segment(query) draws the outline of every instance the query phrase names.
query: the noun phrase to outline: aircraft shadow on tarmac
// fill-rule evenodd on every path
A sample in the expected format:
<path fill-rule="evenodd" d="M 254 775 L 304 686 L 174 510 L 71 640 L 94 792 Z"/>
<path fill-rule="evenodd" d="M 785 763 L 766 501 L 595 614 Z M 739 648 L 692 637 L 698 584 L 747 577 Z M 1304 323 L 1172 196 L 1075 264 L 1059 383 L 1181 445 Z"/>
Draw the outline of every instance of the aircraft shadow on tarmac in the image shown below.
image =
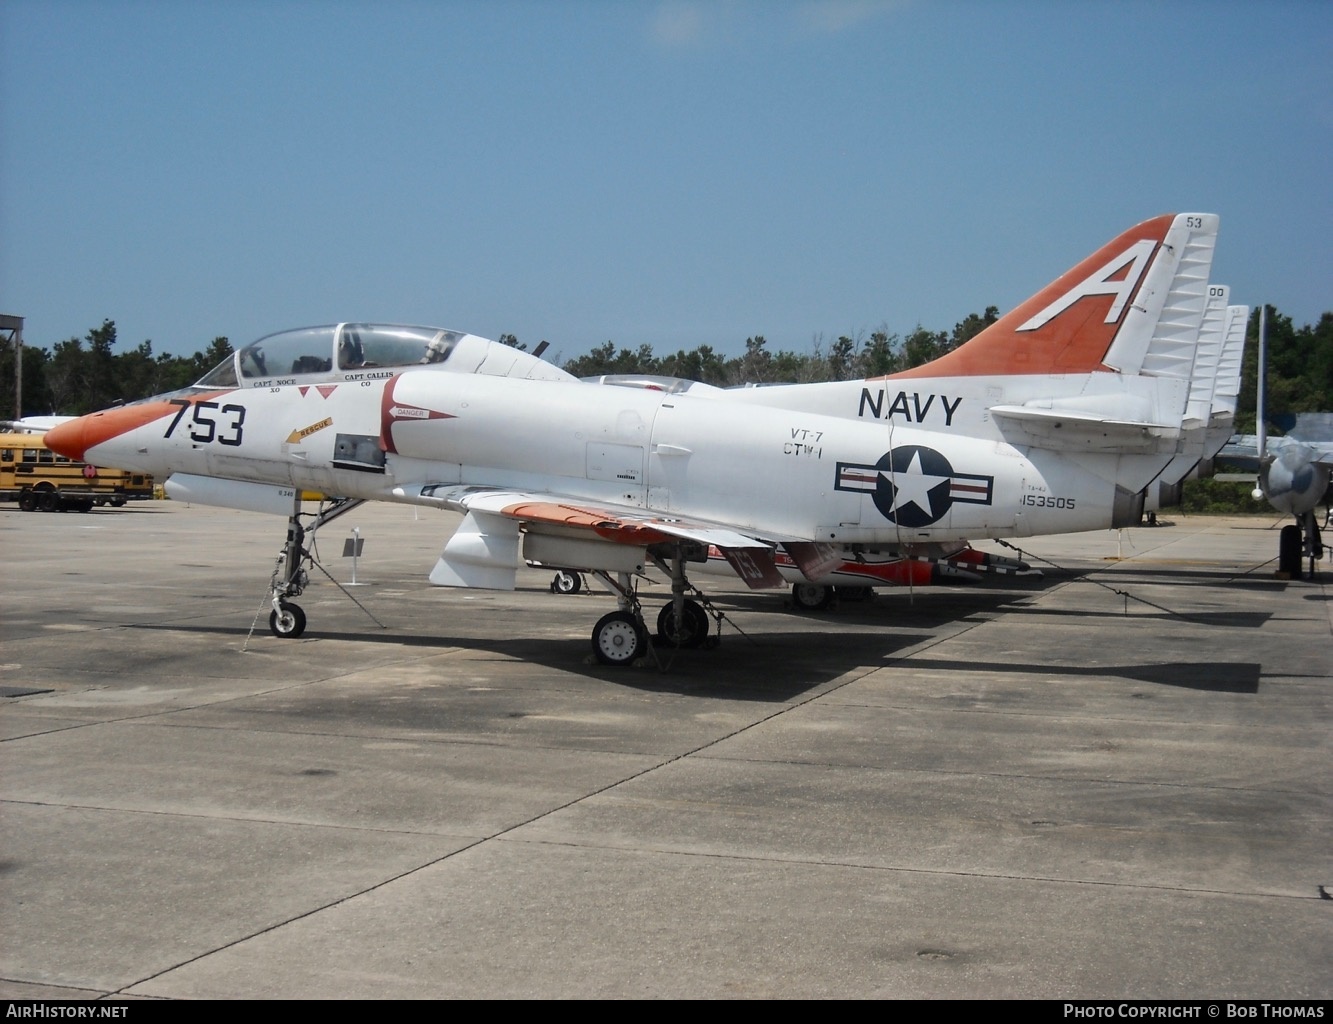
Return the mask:
<path fill-rule="evenodd" d="M 731 592 L 716 595 L 718 608 L 740 622 L 726 622 L 719 647 L 705 650 L 657 649 L 630 669 L 591 665 L 587 639 L 533 635 L 493 637 L 399 631 L 309 629 L 301 640 L 278 640 L 259 630 L 252 641 L 267 653 L 296 652 L 305 643 L 339 641 L 485 653 L 654 692 L 696 692 L 738 700 L 789 700 L 846 673 L 901 663 L 902 652 L 936 637 L 931 631 L 954 624 L 986 622 L 996 613 L 1100 619 L 1125 617 L 1122 611 L 1085 611 L 1032 606 L 1031 600 L 1044 590 L 1087 574 L 1067 572 L 998 587 L 932 588 L 914 594 L 898 589 L 881 592 L 871 601 L 843 601 L 835 611 L 796 613 L 774 594 Z M 1150 684 L 1220 692 L 1253 693 L 1258 691 L 1260 665 L 1217 662 L 1189 662 L 1083 667 L 1042 664 L 989 664 L 984 671 L 1052 676 L 1117 676 Z M 1259 628 L 1270 613 L 1241 611 L 1177 613 L 1170 610 L 1131 602 L 1135 617 L 1158 620 L 1174 618 L 1200 625 L 1223 628 Z M 247 628 L 193 623 L 142 623 L 128 628 L 245 637 Z M 917 667 L 978 672 L 976 663 L 926 660 L 913 662 Z M 551 602 L 567 602 L 578 620 L 591 602 L 581 598 L 550 597 Z M 645 613 L 657 603 L 645 598 Z"/>
<path fill-rule="evenodd" d="M 902 590 L 887 591 L 868 602 L 844 602 L 835 610 L 802 614 L 808 621 L 822 623 L 826 629 L 842 624 L 856 627 L 911 626 L 922 628 L 938 628 L 949 623 L 985 621 L 986 616 L 1002 611 L 1007 615 L 1080 618 L 1092 620 L 1125 618 L 1128 613 L 1140 618 L 1175 619 L 1201 625 L 1231 628 L 1260 628 L 1272 618 L 1272 613 L 1237 610 L 1209 612 L 1176 610 L 1126 588 L 1093 582 L 1094 586 L 1118 597 L 1128 605 L 1110 610 L 1056 608 L 1030 603 L 1035 591 L 951 591 L 910 597 Z M 766 599 L 729 594 L 723 603 L 728 606 L 760 612 Z"/>
<path fill-rule="evenodd" d="M 792 700 L 836 677 L 860 668 L 869 670 L 893 663 L 899 652 L 932 639 L 930 633 L 834 633 L 813 627 L 797 631 L 767 632 L 750 637 L 725 627 L 720 644 L 714 649 L 693 650 L 658 647 L 631 667 L 608 667 L 592 662 L 587 638 L 520 637 L 501 638 L 408 634 L 391 630 L 357 632 L 310 629 L 298 640 L 279 640 L 257 631 L 250 651 L 293 652 L 312 642 L 343 642 L 493 654 L 558 672 L 570 673 L 652 692 L 704 692 L 723 699 L 772 701 Z M 195 624 L 139 623 L 126 628 L 244 638 L 248 631 L 244 628 Z"/>
<path fill-rule="evenodd" d="M 1192 569 L 1174 565 L 1129 565 L 1118 563 L 1113 577 L 1098 577 L 1104 582 L 1107 578 L 1130 583 L 1180 586 L 1190 583 L 1197 583 L 1212 586 L 1224 586 L 1245 590 L 1282 591 L 1292 586 L 1289 581 L 1255 575 L 1263 566 L 1253 568 L 1247 573 L 1240 573 L 1233 569 Z M 1103 569 L 1077 574 L 1082 577 L 1100 574 Z"/>
<path fill-rule="evenodd" d="M 1093 677 L 1115 676 L 1156 685 L 1213 692 L 1254 694 L 1258 692 L 1262 666 L 1256 663 L 1208 662 L 1174 662 L 1088 666 L 1064 666 L 1029 663 L 1008 664 L 989 662 L 980 670 L 975 662 L 928 659 L 912 663 L 916 668 L 946 671 L 1000 673 L 1019 673 L 1067 678 L 1080 676 Z"/>
<path fill-rule="evenodd" d="M 1201 625 L 1231 628 L 1260 628 L 1273 616 L 1267 612 L 1224 611 L 1220 612 L 1177 612 L 1161 606 L 1140 603 L 1131 599 L 1129 603 L 1130 610 L 1100 611 L 1072 609 L 1057 609 L 1016 606 L 1005 610 L 1010 614 L 1029 615 L 1054 618 L 1099 619 L 1123 619 L 1129 616 L 1140 619 L 1175 620 Z"/>

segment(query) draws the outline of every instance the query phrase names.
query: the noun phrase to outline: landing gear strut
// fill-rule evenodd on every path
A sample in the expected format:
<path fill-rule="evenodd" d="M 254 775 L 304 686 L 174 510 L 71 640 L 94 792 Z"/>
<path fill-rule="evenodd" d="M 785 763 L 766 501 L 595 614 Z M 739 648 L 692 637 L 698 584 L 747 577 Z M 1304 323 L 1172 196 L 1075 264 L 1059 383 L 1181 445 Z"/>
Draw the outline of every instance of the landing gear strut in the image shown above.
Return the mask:
<path fill-rule="evenodd" d="M 301 499 L 299 492 L 294 500 L 293 514 L 288 518 L 287 538 L 278 556 L 270 583 L 270 604 L 269 627 L 275 637 L 290 639 L 299 638 L 305 631 L 307 620 L 303 609 L 291 600 L 301 595 L 309 582 L 308 566 L 316 567 L 343 590 L 319 563 L 312 552 L 314 536 L 318 528 L 363 504 L 362 499 L 338 499 L 312 516 L 308 527 L 302 525 Z M 311 547 L 306 546 L 307 535 L 311 540 Z M 364 607 L 352 597 L 353 602 L 366 611 Z"/>
<path fill-rule="evenodd" d="M 654 562 L 671 577 L 672 600 L 663 607 L 657 619 L 658 642 L 663 646 L 681 648 L 697 648 L 711 641 L 709 615 L 704 606 L 711 608 L 707 598 L 689 583 L 685 575 L 684 565 L 691 552 L 684 543 L 673 545 L 670 553 L 671 561 L 669 567 L 661 557 L 654 556 Z M 694 591 L 704 603 L 685 597 L 687 589 Z M 694 551 L 701 560 L 706 557 L 706 552 Z M 719 632 L 721 617 L 718 613 Z"/>
<path fill-rule="evenodd" d="M 602 580 L 617 596 L 619 609 L 600 618 L 592 631 L 591 643 L 594 656 L 602 665 L 625 666 L 644 656 L 649 648 L 647 632 L 643 622 L 640 602 L 632 586 L 629 573 L 620 572 L 615 580 L 606 572 L 594 570 L 593 575 Z"/>

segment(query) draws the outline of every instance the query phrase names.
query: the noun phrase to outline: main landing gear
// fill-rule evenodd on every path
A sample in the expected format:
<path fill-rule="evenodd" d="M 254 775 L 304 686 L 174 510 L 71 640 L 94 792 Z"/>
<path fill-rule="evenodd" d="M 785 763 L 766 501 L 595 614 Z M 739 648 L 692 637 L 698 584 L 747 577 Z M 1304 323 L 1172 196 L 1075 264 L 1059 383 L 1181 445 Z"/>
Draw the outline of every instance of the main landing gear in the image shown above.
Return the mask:
<path fill-rule="evenodd" d="M 630 573 L 618 573 L 615 578 L 603 570 L 594 572 L 618 597 L 619 609 L 600 618 L 592 631 L 591 644 L 595 659 L 602 664 L 616 666 L 627 665 L 651 652 L 656 660 L 654 647 L 675 648 L 695 648 L 717 645 L 723 613 L 714 610 L 707 597 L 689 584 L 684 572 L 684 563 L 690 555 L 696 555 L 695 560 L 703 561 L 704 552 L 682 543 L 671 546 L 669 567 L 662 557 L 650 554 L 655 564 L 671 576 L 673 597 L 657 615 L 655 645 L 650 641 L 639 598 L 632 586 Z M 693 590 L 700 600 L 685 597 L 687 590 Z M 717 633 L 713 634 L 710 613 L 716 621 Z"/>
<path fill-rule="evenodd" d="M 310 516 L 311 521 L 308 527 L 302 525 L 301 498 L 297 493 L 292 514 L 288 519 L 287 539 L 277 558 L 270 584 L 270 603 L 269 629 L 278 638 L 297 639 L 304 633 L 307 623 L 305 611 L 291 599 L 301 596 L 309 582 L 308 566 L 318 568 L 379 625 L 377 620 L 320 565 L 312 551 L 317 528 L 364 504 L 362 499 L 336 499 L 326 508 L 322 506 L 319 512 Z M 310 548 L 306 546 L 306 537 L 310 538 Z"/>
<path fill-rule="evenodd" d="M 1314 579 L 1316 563 L 1323 558 L 1324 550 L 1320 529 L 1313 510 L 1297 515 L 1295 524 L 1284 526 L 1280 532 L 1279 543 L 1279 572 L 1292 579 L 1301 579 L 1303 562 L 1308 558 L 1309 564 L 1308 578 Z"/>
<path fill-rule="evenodd" d="M 866 602 L 874 599 L 874 588 L 867 586 L 830 586 L 805 582 L 793 584 L 791 591 L 792 606 L 799 611 L 813 612 L 837 607 L 838 602 Z"/>
<path fill-rule="evenodd" d="M 792 602 L 795 608 L 802 611 L 817 611 L 827 609 L 834 599 L 834 587 L 810 583 L 798 583 L 793 585 L 791 593 Z"/>
<path fill-rule="evenodd" d="M 600 663 L 610 665 L 626 665 L 645 655 L 648 649 L 648 637 L 643 625 L 640 611 L 636 608 L 632 611 L 617 610 L 602 617 L 593 629 L 592 638 L 593 653 Z"/>

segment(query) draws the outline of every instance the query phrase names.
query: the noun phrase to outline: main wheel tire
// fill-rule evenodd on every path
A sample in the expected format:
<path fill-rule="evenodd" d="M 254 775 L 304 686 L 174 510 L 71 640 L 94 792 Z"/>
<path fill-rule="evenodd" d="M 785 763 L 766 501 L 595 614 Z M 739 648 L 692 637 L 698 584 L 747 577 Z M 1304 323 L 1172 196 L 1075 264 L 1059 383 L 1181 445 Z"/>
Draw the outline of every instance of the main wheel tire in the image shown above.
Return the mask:
<path fill-rule="evenodd" d="M 627 612 L 617 611 L 603 616 L 594 627 L 591 639 L 593 652 L 598 661 L 603 664 L 617 666 L 626 665 L 645 654 L 647 646 L 647 637 L 634 616 Z"/>
<path fill-rule="evenodd" d="M 551 589 L 553 593 L 565 595 L 577 594 L 581 589 L 582 583 L 578 573 L 562 570 L 557 570 L 551 584 Z"/>
<path fill-rule="evenodd" d="M 306 627 L 306 615 L 299 605 L 284 603 L 280 611 L 276 610 L 270 613 L 269 626 L 272 633 L 279 638 L 299 638 L 303 633 Z"/>
<path fill-rule="evenodd" d="M 1279 549 L 1279 571 L 1287 574 L 1293 578 L 1300 578 L 1302 574 L 1302 540 L 1300 527 L 1294 524 L 1285 526 L 1280 530 Z"/>
<path fill-rule="evenodd" d="M 37 500 L 39 509 L 44 512 L 55 512 L 60 510 L 61 506 L 61 500 L 58 492 L 51 490 L 45 490 L 39 494 Z"/>
<path fill-rule="evenodd" d="M 804 611 L 816 611 L 826 609 L 833 598 L 833 588 L 809 583 L 799 583 L 792 586 L 792 601 L 797 608 Z"/>
<path fill-rule="evenodd" d="M 30 490 L 26 490 L 21 493 L 19 500 L 20 511 L 31 512 L 37 509 L 36 495 Z"/>
<path fill-rule="evenodd" d="M 691 599 L 684 602 L 681 627 L 676 628 L 674 621 L 674 602 L 668 602 L 660 612 L 657 621 L 657 634 L 661 642 L 669 646 L 684 648 L 695 648 L 700 646 L 708 636 L 710 631 L 709 617 L 701 605 Z"/>

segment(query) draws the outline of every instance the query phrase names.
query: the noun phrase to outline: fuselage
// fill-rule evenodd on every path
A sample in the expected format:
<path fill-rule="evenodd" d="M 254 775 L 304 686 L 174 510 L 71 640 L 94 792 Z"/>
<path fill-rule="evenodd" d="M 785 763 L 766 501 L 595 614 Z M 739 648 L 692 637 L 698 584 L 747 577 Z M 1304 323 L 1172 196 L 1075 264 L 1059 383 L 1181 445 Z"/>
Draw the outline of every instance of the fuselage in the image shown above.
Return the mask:
<path fill-rule="evenodd" d="M 164 475 L 176 473 L 311 490 L 348 497 L 398 501 L 432 484 L 498 487 L 620 505 L 730 525 L 776 541 L 795 539 L 862 545 L 897 545 L 959 538 L 1063 532 L 1108 526 L 1117 495 L 1111 466 L 1100 474 L 1056 453 L 1027 449 L 995 439 L 943 434 L 906 425 L 581 383 L 450 372 L 422 366 L 326 382 L 294 380 L 246 388 L 199 387 L 89 417 L 81 434 L 88 459 Z"/>

